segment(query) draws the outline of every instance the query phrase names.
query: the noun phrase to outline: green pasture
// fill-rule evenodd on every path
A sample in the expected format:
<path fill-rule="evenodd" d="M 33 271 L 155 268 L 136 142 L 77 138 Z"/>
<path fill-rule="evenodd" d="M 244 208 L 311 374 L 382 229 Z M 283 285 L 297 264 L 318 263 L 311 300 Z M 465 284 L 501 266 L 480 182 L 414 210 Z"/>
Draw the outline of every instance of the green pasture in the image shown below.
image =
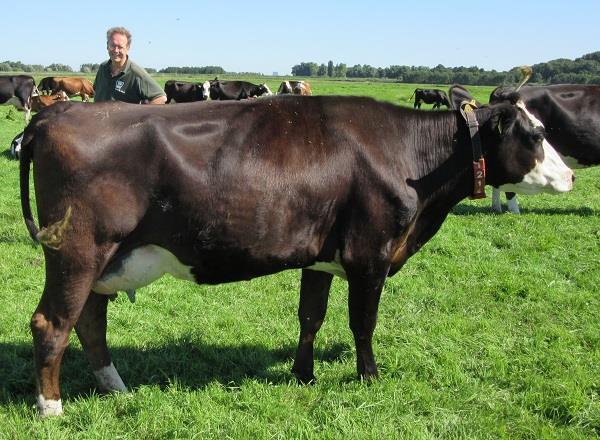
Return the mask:
<path fill-rule="evenodd" d="M 522 216 L 490 213 L 490 199 L 463 202 L 456 206 L 436 236 L 385 285 L 374 343 L 381 379 L 368 384 L 356 379 L 354 345 L 348 328 L 346 282 L 334 279 L 327 317 L 316 341 L 315 386 L 299 386 L 290 373 L 298 335 L 297 314 L 299 271 L 290 271 L 250 281 L 216 286 L 199 286 L 166 277 L 139 291 L 134 305 L 123 294 L 110 304 L 108 337 L 115 365 L 132 393 L 100 396 L 75 334 L 63 359 L 61 379 L 65 414 L 59 418 L 41 420 L 33 407 L 35 394 L 29 321 L 44 285 L 44 261 L 41 248 L 31 242 L 21 217 L 17 164 L 6 151 L 13 136 L 24 128 L 23 114 L 9 107 L 0 107 L 0 374 L 0 439 L 213 439 L 498 439 L 595 439 L 600 435 L 600 167 L 578 171 L 575 188 L 570 194 L 520 197 Z M 416 86 L 389 82 L 310 80 L 315 94 L 366 95 L 403 105 Z M 486 102 L 491 88 L 474 88 L 476 98 Z M 275 90 L 282 78 L 266 78 L 267 85 Z M 123 151 L 123 161 L 134 160 Z M 162 84 L 169 77 L 157 77 Z"/>

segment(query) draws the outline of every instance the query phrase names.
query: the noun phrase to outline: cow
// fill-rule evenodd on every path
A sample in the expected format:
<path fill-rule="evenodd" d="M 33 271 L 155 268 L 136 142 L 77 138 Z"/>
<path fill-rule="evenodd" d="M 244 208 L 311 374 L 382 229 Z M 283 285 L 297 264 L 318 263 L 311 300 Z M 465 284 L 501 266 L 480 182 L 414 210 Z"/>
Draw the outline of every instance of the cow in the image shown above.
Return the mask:
<path fill-rule="evenodd" d="M 206 101 L 210 96 L 210 81 L 206 81 L 202 83 L 196 83 L 172 80 L 167 80 L 164 88 L 167 98 L 166 104 L 173 102 L 176 103 L 200 101 Z"/>
<path fill-rule="evenodd" d="M 277 91 L 277 95 L 293 94 L 300 95 L 308 96 L 312 95 L 312 90 L 310 84 L 306 81 L 299 80 L 299 81 L 292 80 L 282 81 Z"/>
<path fill-rule="evenodd" d="M 449 102 L 448 97 L 444 91 L 437 89 L 423 89 L 417 88 L 408 100 L 409 102 L 414 95 L 415 100 L 413 108 L 420 109 L 423 102 L 427 104 L 433 104 L 432 109 L 436 109 L 441 107 L 441 105 L 445 105 L 446 107 L 450 108 L 451 106 Z"/>
<path fill-rule="evenodd" d="M 519 92 L 528 109 L 544 124 L 547 139 L 556 149 L 567 165 L 574 169 L 600 165 L 600 85 L 564 85 L 534 86 L 523 87 Z M 509 87 L 498 87 L 490 94 L 490 103 L 496 103 L 506 100 L 510 95 L 513 89 Z M 520 212 L 516 194 L 512 193 L 506 193 L 508 211 L 516 214 Z M 502 212 L 499 189 L 494 188 L 492 195 L 492 209 L 497 212 Z"/>
<path fill-rule="evenodd" d="M 38 95 L 32 96 L 31 101 L 31 109 L 35 112 L 39 112 L 43 108 L 47 107 L 61 101 L 67 101 L 70 99 L 65 92 L 62 90 L 53 95 Z"/>
<path fill-rule="evenodd" d="M 454 205 L 474 192 L 474 184 L 480 176 L 474 172 L 470 130 L 459 111 L 421 112 L 362 97 L 324 96 L 299 96 L 294 99 L 282 97 L 227 102 L 187 103 L 170 106 L 140 106 L 111 102 L 88 105 L 71 102 L 58 103 L 37 114 L 26 129 L 20 164 L 21 205 L 29 234 L 44 245 L 46 276 L 42 297 L 31 319 L 37 384 L 37 407 L 43 416 L 62 413 L 59 384 L 60 363 L 72 329 L 76 331 L 102 391 L 126 391 L 126 387 L 113 364 L 105 341 L 108 297 L 145 286 L 166 273 L 197 283 L 214 284 L 246 280 L 290 269 L 302 269 L 298 315 L 300 336 L 292 371 L 300 383 L 313 383 L 313 342 L 325 315 L 329 290 L 334 274 L 347 280 L 349 292 L 349 319 L 356 346 L 358 375 L 368 381 L 378 376 L 371 343 L 376 321 L 379 299 L 386 277 L 393 275 L 435 234 Z M 474 109 L 471 116 L 479 122 L 478 134 L 487 166 L 486 182 L 504 189 L 529 193 L 569 191 L 572 187 L 572 173 L 545 139 L 520 101 Z M 35 223 L 30 204 L 30 170 L 32 163 L 39 227 Z M 133 161 L 121 161 L 123 154 L 138 158 Z"/>
<path fill-rule="evenodd" d="M 210 98 L 213 100 L 238 100 L 261 96 L 264 95 L 273 95 L 266 83 L 258 85 L 245 81 L 226 81 L 216 79 L 210 82 Z"/>
<path fill-rule="evenodd" d="M 60 91 L 64 91 L 69 97 L 80 96 L 84 102 L 88 102 L 90 98 L 94 97 L 94 88 L 92 83 L 88 80 L 84 78 L 74 77 L 44 77 L 40 83 L 40 92 L 47 94 L 55 94 Z"/>
<path fill-rule="evenodd" d="M 31 117 L 31 95 L 37 92 L 37 89 L 33 77 L 26 75 L 17 75 L 13 76 L 0 76 L 0 105 L 12 105 L 20 110 L 24 110 L 25 114 L 25 122 L 28 123 Z"/>

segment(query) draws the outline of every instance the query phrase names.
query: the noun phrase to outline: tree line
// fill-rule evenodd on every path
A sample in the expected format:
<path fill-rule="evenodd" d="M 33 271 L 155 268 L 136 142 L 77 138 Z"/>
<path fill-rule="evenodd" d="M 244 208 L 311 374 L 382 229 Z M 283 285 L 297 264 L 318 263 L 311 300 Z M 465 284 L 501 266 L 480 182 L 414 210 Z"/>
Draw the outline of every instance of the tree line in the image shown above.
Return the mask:
<path fill-rule="evenodd" d="M 350 67 L 343 63 L 334 64 L 331 60 L 327 63 L 303 62 L 292 67 L 291 72 L 293 76 L 308 77 L 352 78 L 373 78 L 388 79 L 404 83 L 445 84 L 492 85 L 516 83 L 520 78 L 520 72 L 516 69 L 508 71 L 485 70 L 476 66 L 468 67 L 446 67 L 440 64 L 432 68 L 423 66 L 392 65 L 384 68 L 358 64 Z M 572 60 L 563 58 L 532 65 L 533 76 L 530 82 L 547 84 L 560 83 L 589 84 L 600 84 L 600 50 Z M 0 72 L 73 72 L 72 68 L 66 64 L 55 63 L 45 66 L 36 64 L 30 65 L 19 62 L 5 61 L 0 63 Z M 177 67 L 171 66 L 159 70 L 146 68 L 149 73 L 185 74 L 189 75 L 228 74 L 221 66 L 197 66 Z M 87 63 L 80 66 L 79 73 L 97 73 L 100 63 Z"/>
<path fill-rule="evenodd" d="M 393 65 L 385 68 L 359 64 L 349 67 L 342 63 L 334 64 L 331 60 L 326 64 L 318 64 L 314 62 L 303 62 L 292 67 L 292 75 L 306 77 L 357 78 L 372 78 L 391 79 L 404 83 L 447 84 L 456 83 L 474 85 L 496 85 L 506 83 L 514 83 L 521 79 L 521 75 L 517 68 L 509 71 L 484 70 L 475 66 L 469 67 L 446 67 L 440 64 L 432 68 L 423 66 Z M 600 50 L 573 60 L 563 58 L 533 65 L 533 75 L 530 82 L 551 84 L 555 83 L 600 84 Z"/>
<path fill-rule="evenodd" d="M 63 64 L 55 63 L 45 66 L 38 64 L 25 64 L 19 61 L 4 61 L 0 63 L 0 72 L 24 72 L 28 73 L 41 72 L 74 72 L 71 66 Z M 226 72 L 221 66 L 203 66 L 201 67 L 191 66 L 189 67 L 167 67 L 159 70 L 152 68 L 144 68 L 150 73 L 190 74 L 188 75 L 207 74 L 225 74 Z M 86 63 L 80 65 L 79 73 L 96 73 L 100 67 L 100 63 Z"/>

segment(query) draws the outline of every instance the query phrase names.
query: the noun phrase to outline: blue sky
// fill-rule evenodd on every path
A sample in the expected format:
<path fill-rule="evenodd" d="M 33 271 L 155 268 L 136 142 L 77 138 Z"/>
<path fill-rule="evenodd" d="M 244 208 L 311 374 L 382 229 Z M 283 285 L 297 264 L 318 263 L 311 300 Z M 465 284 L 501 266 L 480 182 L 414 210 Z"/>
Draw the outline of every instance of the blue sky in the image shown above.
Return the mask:
<path fill-rule="evenodd" d="M 59 0 L 31 1 L 15 3 L 15 10 L 6 16 L 0 32 L 3 41 L 0 60 L 21 61 L 27 64 L 64 63 L 78 70 L 81 64 L 107 60 L 105 32 L 111 26 L 125 26 L 133 33 L 130 58 L 144 67 L 219 65 L 228 71 L 246 71 L 289 75 L 292 66 L 301 62 L 364 64 L 380 67 L 392 65 L 455 66 L 478 66 L 486 69 L 507 70 L 517 65 L 532 64 L 558 58 L 574 58 L 600 49 L 600 0 L 541 1 L 515 0 L 396 1 L 376 0 L 317 1 L 307 0 L 292 2 L 266 0 L 186 1 L 182 0 L 144 1 L 107 1 L 88 2 Z"/>

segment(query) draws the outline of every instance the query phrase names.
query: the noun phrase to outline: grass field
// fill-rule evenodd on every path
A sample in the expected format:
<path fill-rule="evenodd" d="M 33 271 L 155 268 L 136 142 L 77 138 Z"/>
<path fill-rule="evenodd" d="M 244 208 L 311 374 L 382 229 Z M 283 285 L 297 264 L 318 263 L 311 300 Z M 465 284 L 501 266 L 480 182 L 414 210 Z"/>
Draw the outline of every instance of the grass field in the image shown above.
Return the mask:
<path fill-rule="evenodd" d="M 18 165 L 5 151 L 14 135 L 23 129 L 23 114 L 0 106 L 0 302 L 0 439 L 121 438 L 125 439 L 218 438 L 432 439 L 465 438 L 591 439 L 600 436 L 600 168 L 577 171 L 576 189 L 566 195 L 520 197 L 522 216 L 491 214 L 488 200 L 462 202 L 453 211 L 439 232 L 384 288 L 374 345 L 381 378 L 370 385 L 356 380 L 353 340 L 348 328 L 346 282 L 334 279 L 327 317 L 316 341 L 315 386 L 298 386 L 290 372 L 298 334 L 296 313 L 300 271 L 291 271 L 246 282 L 215 286 L 197 286 L 168 277 L 138 291 L 137 303 L 131 304 L 123 294 L 110 304 L 108 337 L 115 364 L 132 393 L 125 395 L 99 395 L 75 334 L 61 364 L 64 417 L 40 420 L 35 413 L 32 349 L 29 321 L 43 287 L 44 262 L 41 248 L 31 243 L 21 217 L 18 192 Z M 367 95 L 405 106 L 416 85 L 376 82 L 311 81 L 315 94 Z M 486 102 L 491 88 L 473 88 L 476 98 Z M 275 90 L 281 79 L 267 78 L 268 85 Z"/>

